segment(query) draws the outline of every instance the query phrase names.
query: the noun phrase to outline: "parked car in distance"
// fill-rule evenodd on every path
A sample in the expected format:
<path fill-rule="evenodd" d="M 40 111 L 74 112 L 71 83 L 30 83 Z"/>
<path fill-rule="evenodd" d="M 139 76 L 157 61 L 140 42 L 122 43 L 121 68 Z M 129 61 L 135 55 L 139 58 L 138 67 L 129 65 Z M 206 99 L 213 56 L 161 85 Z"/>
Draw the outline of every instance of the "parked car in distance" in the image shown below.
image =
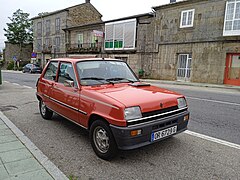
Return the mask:
<path fill-rule="evenodd" d="M 26 64 L 23 68 L 22 72 L 25 73 L 25 72 L 34 73 L 41 73 L 42 72 L 42 68 L 37 64 L 36 64 L 28 63 L 30 64 Z"/>
<path fill-rule="evenodd" d="M 52 59 L 45 67 L 40 77 L 37 82 L 37 98 L 39 102 L 40 115 L 45 119 L 51 119 L 54 112 L 88 130 L 92 147 L 97 156 L 103 159 L 108 160 L 114 157 L 117 153 L 119 149 L 126 150 L 138 148 L 147 145 L 151 144 L 170 137 L 187 129 L 189 118 L 189 113 L 187 103 L 184 96 L 180 94 L 144 83 L 139 80 L 127 64 L 123 61 L 115 59 L 94 58 L 90 59 L 74 59 L 65 58 L 61 59 Z"/>

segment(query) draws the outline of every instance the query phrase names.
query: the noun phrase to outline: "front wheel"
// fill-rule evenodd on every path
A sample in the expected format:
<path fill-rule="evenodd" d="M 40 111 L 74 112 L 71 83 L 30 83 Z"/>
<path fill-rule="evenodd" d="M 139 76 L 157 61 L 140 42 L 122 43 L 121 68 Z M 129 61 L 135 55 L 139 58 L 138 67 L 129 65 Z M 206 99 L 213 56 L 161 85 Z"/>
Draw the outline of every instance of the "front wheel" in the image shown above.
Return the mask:
<path fill-rule="evenodd" d="M 47 107 L 43 101 L 41 99 L 39 102 L 39 108 L 41 116 L 45 119 L 47 119 L 47 120 L 52 118 L 53 112 L 49 109 Z"/>
<path fill-rule="evenodd" d="M 114 137 L 110 129 L 108 124 L 101 120 L 97 120 L 95 121 L 94 121 L 90 128 L 90 138 L 93 149 L 97 156 L 105 160 L 109 160 L 113 158 L 117 154 L 118 150 Z"/>

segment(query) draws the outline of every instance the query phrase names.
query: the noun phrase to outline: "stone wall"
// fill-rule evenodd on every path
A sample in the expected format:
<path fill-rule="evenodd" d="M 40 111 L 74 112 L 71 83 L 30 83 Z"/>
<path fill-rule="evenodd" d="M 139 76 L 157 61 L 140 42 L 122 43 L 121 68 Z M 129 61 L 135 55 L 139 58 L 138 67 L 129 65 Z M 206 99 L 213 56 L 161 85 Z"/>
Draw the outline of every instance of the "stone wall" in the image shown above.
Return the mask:
<path fill-rule="evenodd" d="M 5 55 L 4 55 L 6 62 L 6 64 L 11 61 L 13 61 L 13 56 L 16 56 L 17 60 L 18 59 L 22 58 L 20 59 L 23 61 L 30 62 L 31 58 L 31 54 L 33 51 L 33 45 L 31 44 L 26 44 L 22 46 L 22 53 L 21 54 L 20 52 L 20 49 L 19 44 L 13 44 L 6 42 L 5 43 Z M 23 57 L 19 57 L 21 56 L 19 55 L 22 54 L 22 56 Z"/>
<path fill-rule="evenodd" d="M 95 8 L 91 3 L 85 3 L 83 4 L 69 8 L 68 19 L 70 26 L 76 26 L 88 24 L 93 23 L 99 22 L 103 21 L 101 19 L 102 16 Z"/>

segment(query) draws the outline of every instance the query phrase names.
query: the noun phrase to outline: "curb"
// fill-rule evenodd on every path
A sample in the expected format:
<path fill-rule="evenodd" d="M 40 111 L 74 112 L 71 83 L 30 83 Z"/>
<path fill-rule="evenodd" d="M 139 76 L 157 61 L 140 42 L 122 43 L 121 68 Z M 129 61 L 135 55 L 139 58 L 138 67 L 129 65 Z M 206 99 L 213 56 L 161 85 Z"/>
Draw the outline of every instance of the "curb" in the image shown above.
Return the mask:
<path fill-rule="evenodd" d="M 68 180 L 68 179 L 64 173 L 60 170 L 59 171 L 58 167 L 51 162 L 46 155 L 44 155 L 42 151 L 32 142 L 31 141 L 27 136 L 10 121 L 0 110 L 0 117 L 2 120 L 10 129 L 17 137 L 26 147 L 38 161 L 46 170 L 54 179 L 59 180 Z"/>
<path fill-rule="evenodd" d="M 190 86 L 201 87 L 216 88 L 231 89 L 240 90 L 240 86 L 223 85 L 214 84 L 198 83 L 183 82 L 177 81 L 167 81 L 161 80 L 145 79 L 141 79 L 142 82 L 145 82 L 158 84 L 162 84 L 179 85 Z"/>

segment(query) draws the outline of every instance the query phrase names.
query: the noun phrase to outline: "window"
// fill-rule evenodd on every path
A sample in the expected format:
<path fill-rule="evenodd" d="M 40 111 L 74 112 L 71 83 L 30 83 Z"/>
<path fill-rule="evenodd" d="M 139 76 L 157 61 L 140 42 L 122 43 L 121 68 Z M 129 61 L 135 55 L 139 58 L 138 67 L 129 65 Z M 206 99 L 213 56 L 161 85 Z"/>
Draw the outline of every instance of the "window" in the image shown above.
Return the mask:
<path fill-rule="evenodd" d="M 50 20 L 47 20 L 46 23 L 46 36 L 50 35 Z"/>
<path fill-rule="evenodd" d="M 74 87 L 77 87 L 77 83 L 76 78 L 73 67 L 71 63 L 61 63 L 59 72 L 58 81 L 60 83 L 65 84 L 63 83 L 67 80 L 75 82 L 74 83 Z"/>
<path fill-rule="evenodd" d="M 121 50 L 128 49 L 134 49 L 135 47 L 136 26 L 136 19 L 130 19 L 132 20 L 120 21 L 112 23 L 107 23 L 105 26 L 105 49 L 108 50 L 114 50 L 112 49 L 118 50 L 123 49 Z"/>
<path fill-rule="evenodd" d="M 193 9 L 189 10 L 183 11 L 181 13 L 181 17 L 180 28 L 191 27 L 193 27 L 194 15 L 195 10 Z"/>
<path fill-rule="evenodd" d="M 58 67 L 58 62 L 51 62 L 48 66 L 46 71 L 44 75 L 44 78 L 50 80 L 55 80 L 56 78 L 57 71 Z"/>
<path fill-rule="evenodd" d="M 50 38 L 46 38 L 45 41 L 45 45 L 46 47 L 50 47 L 51 45 Z"/>
<path fill-rule="evenodd" d="M 77 40 L 78 48 L 82 48 L 83 46 L 83 34 L 81 33 L 77 35 Z"/>
<path fill-rule="evenodd" d="M 38 36 L 42 36 L 42 24 L 43 23 L 39 22 L 37 24 L 37 34 Z"/>
<path fill-rule="evenodd" d="M 42 40 L 41 39 L 37 39 L 37 50 L 38 52 L 42 50 Z"/>
<path fill-rule="evenodd" d="M 58 52 L 60 51 L 60 37 L 55 37 L 55 51 Z"/>
<path fill-rule="evenodd" d="M 56 18 L 55 23 L 55 29 L 56 33 L 60 33 L 60 18 Z"/>
<path fill-rule="evenodd" d="M 228 0 L 226 4 L 225 17 L 224 26 L 223 35 L 225 36 L 229 36 L 240 35 L 240 0 Z"/>
<path fill-rule="evenodd" d="M 178 62 L 177 77 L 178 80 L 188 81 L 190 80 L 191 70 L 192 54 L 179 54 L 178 58 Z"/>

